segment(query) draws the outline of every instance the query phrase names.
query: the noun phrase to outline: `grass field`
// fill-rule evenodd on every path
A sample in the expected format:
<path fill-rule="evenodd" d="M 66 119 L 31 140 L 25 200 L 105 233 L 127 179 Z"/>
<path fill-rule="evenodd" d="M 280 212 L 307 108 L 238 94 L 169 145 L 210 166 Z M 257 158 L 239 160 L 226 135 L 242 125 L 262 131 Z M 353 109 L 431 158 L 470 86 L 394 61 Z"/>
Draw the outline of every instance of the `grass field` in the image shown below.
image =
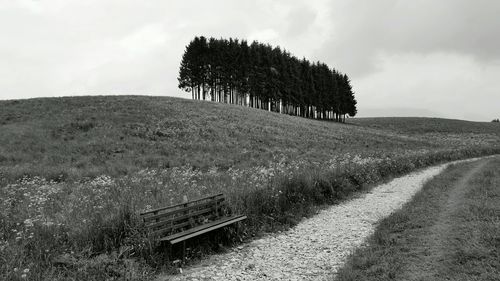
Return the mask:
<path fill-rule="evenodd" d="M 498 124 L 491 122 L 478 122 L 459 120 L 450 119 L 415 117 L 379 117 L 377 118 L 359 118 L 351 119 L 350 122 L 357 125 L 378 129 L 394 131 L 406 134 L 417 134 L 442 133 L 454 135 L 455 134 L 478 134 L 484 136 L 489 135 L 487 134 L 499 135 Z"/>
<path fill-rule="evenodd" d="M 347 124 L 305 119 L 236 106 L 163 97 L 116 96 L 112 97 L 82 97 L 0 101 L 0 264 L 0 279 L 20 279 L 22 273 L 13 269 L 29 269 L 28 277 L 34 280 L 70 279 L 81 280 L 103 280 L 126 277 L 132 280 L 143 280 L 165 262 L 154 249 L 154 245 L 141 232 L 136 213 L 141 210 L 177 203 L 185 196 L 191 199 L 219 192 L 227 194 L 233 210 L 249 215 L 249 219 L 236 238 L 243 238 L 266 231 L 274 231 L 294 224 L 304 216 L 312 214 L 318 205 L 332 203 L 360 189 L 419 168 L 445 161 L 500 152 L 500 125 L 440 119 L 353 119 Z M 68 262 L 62 267 L 56 262 L 62 258 Z M 429 130 L 423 125 L 431 121 L 433 129 Z"/>
<path fill-rule="evenodd" d="M 377 157 L 427 149 L 464 147 L 498 143 L 500 132 L 498 124 L 439 119 L 397 118 L 353 119 L 348 121 L 356 125 L 317 121 L 271 113 L 265 111 L 229 105 L 172 98 L 121 96 L 117 97 L 79 97 L 0 101 L 0 170 L 4 182 L 14 181 L 24 176 L 41 176 L 49 179 L 93 177 L 104 174 L 113 176 L 126 174 L 146 168 L 166 168 L 186 166 L 204 170 L 214 167 L 222 169 L 251 167 L 268 164 L 275 158 L 323 163 L 348 152 L 355 154 Z"/>
<path fill-rule="evenodd" d="M 369 241 L 367 246 L 356 251 L 339 274 L 337 280 L 498 280 L 500 272 L 500 157 L 462 164 L 448 168 L 445 172 L 426 184 L 420 193 L 402 209 L 382 221 Z"/>

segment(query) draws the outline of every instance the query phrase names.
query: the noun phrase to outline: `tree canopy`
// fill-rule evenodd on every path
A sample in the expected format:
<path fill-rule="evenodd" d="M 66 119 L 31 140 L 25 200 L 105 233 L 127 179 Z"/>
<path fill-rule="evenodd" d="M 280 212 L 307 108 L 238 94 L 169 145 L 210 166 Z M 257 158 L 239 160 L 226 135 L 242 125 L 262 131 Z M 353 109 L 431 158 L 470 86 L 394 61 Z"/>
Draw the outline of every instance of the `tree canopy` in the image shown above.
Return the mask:
<path fill-rule="evenodd" d="M 346 115 L 353 117 L 357 114 L 356 101 L 349 77 L 321 62 L 312 63 L 305 59 L 299 59 L 279 47 L 274 47 L 254 41 L 250 45 L 246 40 L 206 38 L 202 36 L 195 38 L 187 45 L 181 61 L 178 80 L 180 88 L 190 92 L 193 99 L 235 104 L 292 115 L 310 118 L 344 121 Z"/>

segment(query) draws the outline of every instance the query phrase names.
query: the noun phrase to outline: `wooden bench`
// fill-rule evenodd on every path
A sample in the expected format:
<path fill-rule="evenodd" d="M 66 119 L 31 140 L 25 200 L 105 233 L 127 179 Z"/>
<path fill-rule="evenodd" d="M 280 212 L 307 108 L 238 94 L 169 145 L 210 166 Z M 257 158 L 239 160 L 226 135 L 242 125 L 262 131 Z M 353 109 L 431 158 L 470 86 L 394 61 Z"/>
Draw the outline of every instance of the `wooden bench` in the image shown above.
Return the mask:
<path fill-rule="evenodd" d="M 184 242 L 189 239 L 232 224 L 248 218 L 243 215 L 236 215 L 232 214 L 226 203 L 225 196 L 222 194 L 215 195 L 175 205 L 144 212 L 140 214 L 147 229 L 153 235 L 160 241 L 164 241 L 168 242 L 172 245 L 180 242 Z"/>

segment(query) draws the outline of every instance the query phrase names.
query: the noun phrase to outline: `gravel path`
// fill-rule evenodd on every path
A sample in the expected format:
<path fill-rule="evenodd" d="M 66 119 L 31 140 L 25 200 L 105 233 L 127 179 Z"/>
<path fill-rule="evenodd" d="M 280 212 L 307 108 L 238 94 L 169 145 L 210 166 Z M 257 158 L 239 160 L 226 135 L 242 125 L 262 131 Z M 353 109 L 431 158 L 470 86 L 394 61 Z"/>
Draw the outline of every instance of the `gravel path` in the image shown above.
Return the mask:
<path fill-rule="evenodd" d="M 426 181 L 443 171 L 448 164 L 444 164 L 413 173 L 393 180 L 389 183 L 380 185 L 359 197 L 328 208 L 313 217 L 300 222 L 297 226 L 285 232 L 271 235 L 253 241 L 235 249 L 228 253 L 213 256 L 175 276 L 162 276 L 157 280 L 331 280 L 338 268 L 342 265 L 345 258 L 373 232 L 376 222 L 385 217 L 408 201 L 422 186 Z"/>

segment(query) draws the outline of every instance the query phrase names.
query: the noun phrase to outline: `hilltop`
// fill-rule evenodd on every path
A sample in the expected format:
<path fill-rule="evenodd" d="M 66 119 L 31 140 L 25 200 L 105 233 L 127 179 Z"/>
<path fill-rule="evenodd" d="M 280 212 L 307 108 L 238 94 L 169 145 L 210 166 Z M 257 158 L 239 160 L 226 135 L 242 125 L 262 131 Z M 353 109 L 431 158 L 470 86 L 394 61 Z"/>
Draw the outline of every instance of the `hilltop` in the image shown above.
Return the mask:
<path fill-rule="evenodd" d="M 187 166 L 203 170 L 214 166 L 224 170 L 230 167 L 242 168 L 268 164 L 275 157 L 312 162 L 324 162 L 340 154 L 394 154 L 416 150 L 499 144 L 500 130 L 498 124 L 441 119 L 415 118 L 371 118 L 349 119 L 347 124 L 307 119 L 239 106 L 166 97 L 126 96 L 93 96 L 82 97 L 42 98 L 23 100 L 0 101 L 0 170 L 10 181 L 25 175 L 38 175 L 53 179 L 90 177 L 102 174 L 121 175 L 145 168 L 164 168 Z"/>

